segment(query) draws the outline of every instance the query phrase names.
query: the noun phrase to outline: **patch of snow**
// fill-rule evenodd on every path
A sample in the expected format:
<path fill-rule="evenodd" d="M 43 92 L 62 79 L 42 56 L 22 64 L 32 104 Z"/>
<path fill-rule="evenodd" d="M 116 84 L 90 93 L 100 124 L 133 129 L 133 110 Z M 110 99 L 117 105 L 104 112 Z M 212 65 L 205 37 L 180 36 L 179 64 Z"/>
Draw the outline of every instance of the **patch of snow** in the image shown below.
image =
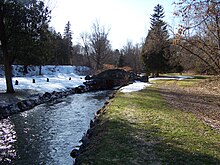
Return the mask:
<path fill-rule="evenodd" d="M 130 84 L 121 88 L 120 91 L 124 93 L 131 92 L 133 92 L 141 90 L 153 84 L 149 83 L 146 83 L 137 81 L 132 84 Z M 165 77 L 151 78 L 148 80 L 162 80 L 160 79 L 166 80 L 170 80 L 175 79 L 180 80 L 192 78 L 194 77 L 190 76 L 176 76 L 174 77 Z"/>
<path fill-rule="evenodd" d="M 194 78 L 191 76 L 176 76 L 172 77 L 161 77 L 151 78 L 148 80 L 176 80 L 174 79 L 179 80 Z"/>
<path fill-rule="evenodd" d="M 148 86 L 152 85 L 153 84 L 142 82 L 136 81 L 135 83 L 131 84 L 128 85 L 121 88 L 120 91 L 124 93 L 131 92 L 133 92 L 141 90 L 147 87 Z"/>

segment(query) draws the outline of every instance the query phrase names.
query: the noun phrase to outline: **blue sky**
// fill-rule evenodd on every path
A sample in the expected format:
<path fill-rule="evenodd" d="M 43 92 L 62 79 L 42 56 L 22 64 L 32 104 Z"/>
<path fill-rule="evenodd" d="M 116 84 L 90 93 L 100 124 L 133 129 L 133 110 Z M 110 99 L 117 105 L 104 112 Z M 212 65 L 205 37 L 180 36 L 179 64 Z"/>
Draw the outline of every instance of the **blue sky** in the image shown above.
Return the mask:
<path fill-rule="evenodd" d="M 161 4 L 164 8 L 165 16 L 164 20 L 170 24 L 174 24 L 174 20 L 172 15 L 174 7 L 172 4 L 174 0 L 50 0 L 51 5 L 53 9 L 52 14 L 51 26 L 53 26 L 57 32 L 63 33 L 65 25 L 69 20 L 71 23 L 71 29 L 73 33 L 73 43 L 77 43 L 80 39 L 79 34 L 82 32 L 90 32 L 92 24 L 97 20 L 108 29 L 110 27 L 109 38 L 114 49 L 118 48 L 119 49 L 126 44 L 128 40 L 134 43 L 141 43 L 142 39 L 146 37 L 148 30 L 150 26 L 150 15 L 153 14 L 153 9 L 157 4 Z"/>

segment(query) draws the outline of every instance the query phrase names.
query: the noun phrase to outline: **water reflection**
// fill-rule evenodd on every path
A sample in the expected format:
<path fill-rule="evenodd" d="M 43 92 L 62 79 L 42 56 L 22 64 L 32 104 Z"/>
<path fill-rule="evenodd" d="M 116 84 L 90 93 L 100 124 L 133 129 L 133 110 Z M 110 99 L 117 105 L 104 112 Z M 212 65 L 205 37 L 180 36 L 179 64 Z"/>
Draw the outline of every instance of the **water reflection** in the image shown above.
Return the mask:
<path fill-rule="evenodd" d="M 1 154 L 0 156 L 1 162 L 19 165 L 39 164 L 64 165 L 73 164 L 73 159 L 68 155 L 74 147 L 79 145 L 79 141 L 88 128 L 90 120 L 94 117 L 94 113 L 100 108 L 102 107 L 107 98 L 108 90 L 103 92 L 99 92 L 73 95 L 61 100 L 55 104 L 44 104 L 36 107 L 32 110 L 24 112 L 20 114 L 14 115 L 8 119 L 2 120 L 1 122 L 1 129 L 0 133 L 1 139 L 0 143 L 1 145 Z"/>
<path fill-rule="evenodd" d="M 14 159 L 16 156 L 16 151 L 13 144 L 16 142 L 16 132 L 14 130 L 14 125 L 11 121 L 7 119 L 2 119 L 4 120 L 0 120 L 0 162 L 4 163 L 5 164 L 11 163 L 12 159 Z"/>

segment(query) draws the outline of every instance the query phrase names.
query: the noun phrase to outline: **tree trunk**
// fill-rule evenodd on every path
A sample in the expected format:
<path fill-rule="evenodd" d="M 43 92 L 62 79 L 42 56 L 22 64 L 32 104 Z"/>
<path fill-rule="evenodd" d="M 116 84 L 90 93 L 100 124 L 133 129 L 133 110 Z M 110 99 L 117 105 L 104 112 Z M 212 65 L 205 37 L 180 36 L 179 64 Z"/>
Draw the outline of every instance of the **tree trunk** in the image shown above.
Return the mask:
<path fill-rule="evenodd" d="M 5 50 L 5 52 L 3 48 L 4 63 L 5 73 L 6 82 L 6 86 L 7 88 L 6 93 L 15 93 L 15 91 L 13 87 L 12 78 L 12 65 L 9 59 L 8 60 L 7 50 Z"/>
<path fill-rule="evenodd" d="M 15 93 L 12 82 L 12 59 L 9 57 L 7 45 L 6 33 L 5 30 L 4 19 L 3 15 L 4 13 L 1 7 L 0 14 L 0 38 L 2 49 L 4 61 L 5 76 L 6 80 L 6 93 Z"/>
<path fill-rule="evenodd" d="M 39 69 L 39 75 L 42 75 L 42 66 L 40 64 Z"/>
<path fill-rule="evenodd" d="M 28 72 L 27 67 L 29 66 L 25 65 L 23 67 L 23 75 L 26 75 Z"/>

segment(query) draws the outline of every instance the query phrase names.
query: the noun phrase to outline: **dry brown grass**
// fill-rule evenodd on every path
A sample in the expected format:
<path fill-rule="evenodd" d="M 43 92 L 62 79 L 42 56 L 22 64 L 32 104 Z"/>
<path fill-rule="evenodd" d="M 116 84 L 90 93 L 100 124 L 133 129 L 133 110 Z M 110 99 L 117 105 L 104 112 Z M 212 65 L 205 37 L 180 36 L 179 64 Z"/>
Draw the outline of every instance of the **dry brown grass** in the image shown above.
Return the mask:
<path fill-rule="evenodd" d="M 172 106 L 176 108 L 181 109 L 184 111 L 192 113 L 196 115 L 202 121 L 220 132 L 220 77 L 212 77 L 212 78 L 205 80 L 202 81 L 195 85 L 191 86 L 184 86 L 184 87 L 179 85 L 175 82 L 165 86 L 160 86 L 161 91 L 162 95 L 166 98 L 167 102 Z"/>

